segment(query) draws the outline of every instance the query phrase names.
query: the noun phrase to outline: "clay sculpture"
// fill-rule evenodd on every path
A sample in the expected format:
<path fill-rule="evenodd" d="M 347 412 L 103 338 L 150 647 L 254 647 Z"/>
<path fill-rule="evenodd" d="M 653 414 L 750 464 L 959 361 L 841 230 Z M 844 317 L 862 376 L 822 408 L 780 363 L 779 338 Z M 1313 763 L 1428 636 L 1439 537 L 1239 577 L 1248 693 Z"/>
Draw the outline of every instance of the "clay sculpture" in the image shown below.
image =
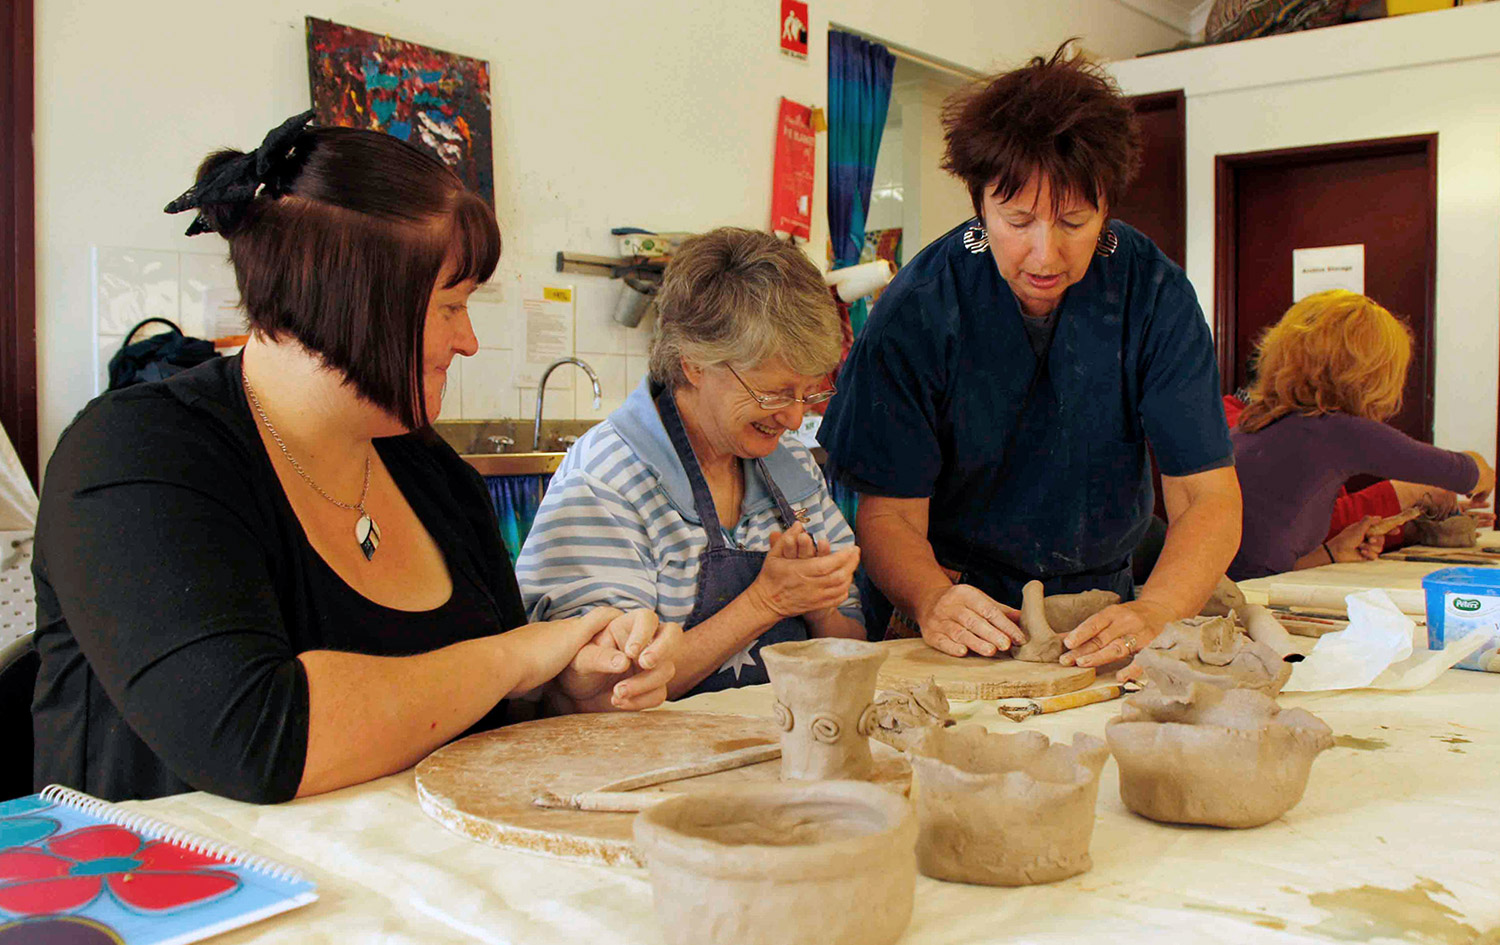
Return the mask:
<path fill-rule="evenodd" d="M 1247 689 L 1224 689 L 1195 682 L 1184 689 L 1146 690 L 1126 698 L 1120 715 L 1105 726 L 1109 748 L 1119 766 L 1121 799 L 1131 811 L 1155 821 L 1241 828 L 1259 826 L 1283 815 L 1301 800 L 1314 757 L 1334 744 L 1330 727 L 1303 709 L 1280 710 L 1268 694 Z"/>
<path fill-rule="evenodd" d="M 761 650 L 775 696 L 774 717 L 782 731 L 782 779 L 869 779 L 873 766 L 868 738 L 876 728 L 876 711 L 873 700 L 879 665 L 886 659 L 886 651 L 876 644 L 851 639 L 821 638 L 770 645 Z"/>
<path fill-rule="evenodd" d="M 1292 667 L 1275 649 L 1246 637 L 1229 617 L 1198 617 L 1170 623 L 1135 660 L 1147 685 L 1162 689 L 1185 688 L 1194 682 L 1221 688 L 1249 688 L 1275 696 L 1290 677 Z"/>
<path fill-rule="evenodd" d="M 1200 615 L 1205 616 L 1235 617 L 1248 603 L 1238 586 L 1226 576 L 1220 579 L 1209 600 L 1200 611 Z M 1240 622 L 1244 621 L 1243 615 L 1239 617 Z"/>
<path fill-rule="evenodd" d="M 911 918 L 916 867 L 913 849 L 917 827 L 908 804 L 901 796 L 873 785 L 846 781 L 733 788 L 690 794 L 661 803 L 638 816 L 633 827 L 636 845 L 649 868 L 657 917 L 667 945 L 701 945 L 718 942 L 746 945 L 884 945 L 898 940 Z"/>
<path fill-rule="evenodd" d="M 1032 662 L 1058 662 L 1063 650 L 1062 636 L 1070 632 L 1090 616 L 1120 601 L 1119 595 L 1111 591 L 1093 590 L 1080 593 L 1045 596 L 1043 584 L 1039 581 L 1030 581 L 1023 587 L 1019 626 L 1028 636 L 1027 642 L 1011 650 L 1014 658 Z"/>
<path fill-rule="evenodd" d="M 1054 744 L 1039 731 L 993 734 L 976 725 L 949 729 L 926 729 L 910 754 L 913 776 L 912 794 L 918 814 L 917 864 L 923 874 L 940 880 L 1003 886 L 1016 886 L 1057 881 L 1087 871 L 1092 866 L 1089 854 L 1100 772 L 1109 754 L 1102 740 L 1076 733 L 1072 745 Z"/>
<path fill-rule="evenodd" d="M 872 737 L 900 751 L 909 749 L 922 730 L 931 727 L 946 727 L 954 724 L 950 714 L 950 704 L 943 691 L 936 683 L 933 677 L 928 677 L 924 683 L 903 685 L 893 689 L 877 690 L 874 696 L 875 726 Z"/>
<path fill-rule="evenodd" d="M 1439 547 L 1475 547 L 1478 542 L 1477 536 L 1478 522 L 1473 516 L 1461 512 L 1439 519 L 1424 514 L 1409 523 L 1406 533 L 1412 544 Z"/>

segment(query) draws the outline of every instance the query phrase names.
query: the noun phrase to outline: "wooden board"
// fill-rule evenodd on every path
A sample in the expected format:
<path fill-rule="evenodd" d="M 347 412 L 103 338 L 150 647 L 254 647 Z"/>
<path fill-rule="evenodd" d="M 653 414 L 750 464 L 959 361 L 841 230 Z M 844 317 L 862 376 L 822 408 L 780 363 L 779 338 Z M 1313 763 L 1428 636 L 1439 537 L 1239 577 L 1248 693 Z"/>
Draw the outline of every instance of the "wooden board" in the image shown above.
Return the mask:
<path fill-rule="evenodd" d="M 425 813 L 455 832 L 490 845 L 608 865 L 642 865 L 631 843 L 633 814 L 539 809 L 532 800 L 543 792 L 574 793 L 595 789 L 613 780 L 671 765 L 687 763 L 752 745 L 777 743 L 780 731 L 769 718 L 670 710 L 644 712 L 571 715 L 516 724 L 466 738 L 438 750 L 418 765 L 414 774 L 420 803 Z M 733 783 L 778 781 L 781 761 L 774 761 L 645 789 L 641 793 L 660 792 L 680 793 Z M 875 780 L 903 793 L 909 789 L 910 767 L 899 752 L 871 741 L 877 767 Z"/>
<path fill-rule="evenodd" d="M 890 654 L 881 667 L 877 685 L 881 688 L 892 688 L 898 685 L 920 683 L 932 676 L 950 700 L 983 700 L 1003 698 L 1048 696 L 1075 691 L 1090 686 L 1096 677 L 1092 668 L 1067 667 L 1057 664 L 1020 661 L 1008 657 L 988 658 L 972 654 L 962 658 L 950 656 L 933 649 L 920 639 L 889 641 L 882 644 Z"/>

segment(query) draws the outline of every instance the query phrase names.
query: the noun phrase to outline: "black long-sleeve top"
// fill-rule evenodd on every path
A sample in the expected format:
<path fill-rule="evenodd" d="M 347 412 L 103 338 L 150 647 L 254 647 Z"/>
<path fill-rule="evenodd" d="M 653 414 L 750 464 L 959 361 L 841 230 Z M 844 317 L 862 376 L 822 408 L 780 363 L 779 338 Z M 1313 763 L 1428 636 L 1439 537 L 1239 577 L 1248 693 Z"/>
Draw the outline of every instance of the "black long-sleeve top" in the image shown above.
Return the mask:
<path fill-rule="evenodd" d="M 64 433 L 48 466 L 38 519 L 34 562 L 40 671 L 33 706 L 36 785 L 58 782 L 110 800 L 154 797 L 196 789 L 258 803 L 293 798 L 303 773 L 309 721 L 308 679 L 297 654 L 321 648 L 374 655 L 408 655 L 499 632 L 525 623 L 520 595 L 483 480 L 430 431 L 377 440 L 376 449 L 397 485 L 444 555 L 455 588 L 448 602 L 432 611 L 414 613 L 381 607 L 350 588 L 313 549 L 286 498 L 245 401 L 239 357 L 216 360 L 168 379 L 104 395 L 87 406 Z M 499 724 L 499 706 L 477 728 Z"/>

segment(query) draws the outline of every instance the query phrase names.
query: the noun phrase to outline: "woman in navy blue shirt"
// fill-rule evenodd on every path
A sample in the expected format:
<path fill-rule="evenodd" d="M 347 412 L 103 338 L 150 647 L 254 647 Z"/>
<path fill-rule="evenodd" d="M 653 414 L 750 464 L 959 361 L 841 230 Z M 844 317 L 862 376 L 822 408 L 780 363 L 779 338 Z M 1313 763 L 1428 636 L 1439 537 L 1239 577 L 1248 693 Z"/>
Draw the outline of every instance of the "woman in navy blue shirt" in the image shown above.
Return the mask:
<path fill-rule="evenodd" d="M 977 216 L 924 248 L 887 289 L 851 353 L 820 434 L 835 475 L 861 494 L 856 526 L 869 579 L 936 650 L 991 655 L 1024 640 L 1011 608 L 1027 580 L 1042 579 L 1048 593 L 1110 588 L 1124 599 L 1067 634 L 1062 662 L 1091 667 L 1131 657 L 1172 620 L 1197 613 L 1235 553 L 1240 535 L 1240 496 L 1220 396 L 1220 382 L 1208 328 L 1186 276 L 1148 238 L 1107 215 L 1139 168 L 1139 134 L 1130 105 L 1098 67 L 1064 48 L 975 87 L 945 108 L 946 168 L 967 182 Z M 1159 562 L 1138 595 L 1133 595 L 1129 558 L 1152 512 L 1148 443 L 1162 472 L 1169 530 Z"/>

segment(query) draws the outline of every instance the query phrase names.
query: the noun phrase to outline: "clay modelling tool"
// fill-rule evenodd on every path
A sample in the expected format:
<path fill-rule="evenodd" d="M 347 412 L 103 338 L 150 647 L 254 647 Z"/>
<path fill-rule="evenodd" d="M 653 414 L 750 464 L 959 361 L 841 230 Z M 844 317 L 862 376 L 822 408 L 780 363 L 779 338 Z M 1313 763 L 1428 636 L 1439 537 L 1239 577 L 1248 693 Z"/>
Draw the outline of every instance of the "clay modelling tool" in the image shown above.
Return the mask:
<path fill-rule="evenodd" d="M 1020 722 L 1038 714 L 1048 714 L 1076 707 L 1109 701 L 1119 697 L 1124 693 L 1137 691 L 1140 687 L 1133 683 L 1116 684 L 1094 687 L 1060 695 L 1033 699 L 1003 700 L 996 706 L 1000 714 L 1015 722 Z"/>
<path fill-rule="evenodd" d="M 1366 532 L 1366 536 L 1382 536 L 1391 532 L 1422 515 L 1421 507 L 1413 506 L 1400 512 L 1395 515 L 1384 518 L 1374 523 Z"/>
<path fill-rule="evenodd" d="M 740 768 L 781 758 L 780 744 L 768 745 L 756 745 L 719 754 L 694 762 L 663 767 L 607 783 L 594 790 L 568 794 L 547 791 L 534 799 L 535 806 L 548 809 L 620 812 L 633 812 L 677 795 L 664 793 L 641 795 L 628 793 L 639 789 Z"/>

